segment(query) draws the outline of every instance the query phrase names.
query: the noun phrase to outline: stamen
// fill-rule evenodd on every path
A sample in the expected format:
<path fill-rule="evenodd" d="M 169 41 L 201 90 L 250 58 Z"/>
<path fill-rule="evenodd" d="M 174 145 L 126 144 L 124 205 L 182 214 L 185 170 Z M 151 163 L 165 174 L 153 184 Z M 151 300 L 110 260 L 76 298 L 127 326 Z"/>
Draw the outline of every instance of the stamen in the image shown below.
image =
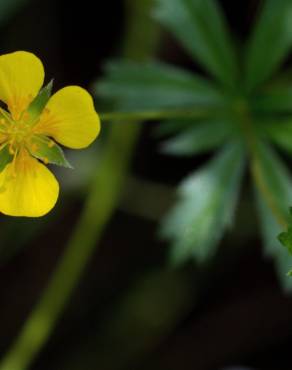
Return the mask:
<path fill-rule="evenodd" d="M 54 141 L 52 140 L 51 139 L 48 143 L 48 147 L 51 148 L 55 145 Z"/>
<path fill-rule="evenodd" d="M 14 153 L 14 156 L 12 162 L 12 177 L 15 178 L 17 177 L 16 170 L 16 158 L 19 150 L 17 148 Z"/>
<path fill-rule="evenodd" d="M 43 162 L 47 165 L 49 162 L 48 158 L 46 157 L 44 157 L 43 160 Z"/>
<path fill-rule="evenodd" d="M 14 141 L 11 141 L 9 144 L 9 152 L 11 155 L 15 155 L 16 152 L 13 147 Z"/>

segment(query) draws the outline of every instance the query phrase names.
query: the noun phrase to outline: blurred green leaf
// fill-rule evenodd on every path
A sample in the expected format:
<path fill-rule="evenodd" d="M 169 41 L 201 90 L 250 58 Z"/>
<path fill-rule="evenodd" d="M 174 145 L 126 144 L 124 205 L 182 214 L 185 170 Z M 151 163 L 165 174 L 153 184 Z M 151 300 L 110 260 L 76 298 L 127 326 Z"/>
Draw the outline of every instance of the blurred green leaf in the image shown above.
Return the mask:
<path fill-rule="evenodd" d="M 292 253 L 292 228 L 290 224 L 286 232 L 281 232 L 278 236 L 279 241 L 281 242 L 283 246 L 285 246 L 288 250 L 290 254 L 291 255 Z M 292 256 L 289 257 L 291 257 L 291 263 L 290 268 L 292 265 Z"/>
<path fill-rule="evenodd" d="M 202 121 L 202 117 L 201 117 L 196 120 L 192 118 L 186 118 L 169 120 L 165 120 L 156 125 L 153 130 L 154 132 L 155 137 L 159 138 L 171 135 L 191 128 L 192 127 L 197 124 L 200 124 Z"/>
<path fill-rule="evenodd" d="M 284 150 L 290 154 L 292 154 L 292 117 L 289 119 L 283 119 L 279 118 L 278 120 L 275 118 L 269 118 L 265 119 L 260 123 L 259 127 L 262 132 L 269 140 L 275 144 L 280 148 Z"/>
<path fill-rule="evenodd" d="M 269 90 L 253 97 L 251 101 L 251 106 L 254 111 L 260 113 L 272 114 L 273 113 L 283 113 L 292 114 L 292 86 L 280 86 L 282 87 L 277 87 Z"/>
<path fill-rule="evenodd" d="M 232 45 L 229 32 L 226 27 L 225 21 L 216 1 L 212 0 L 157 0 L 158 6 L 157 5 L 156 15 L 159 20 L 171 30 L 178 39 L 191 54 L 198 61 L 217 78 L 226 85 L 230 85 L 234 86 L 237 80 L 237 64 Z"/>
<path fill-rule="evenodd" d="M 291 0 L 266 0 L 258 21 L 252 34 L 247 46 L 246 73 L 246 86 L 249 91 L 253 89 L 258 85 L 268 79 L 277 68 L 289 52 L 292 45 L 292 4 Z"/>
<path fill-rule="evenodd" d="M 241 178 L 243 172 L 244 152 L 240 143 L 235 142 L 225 146 L 217 156 L 208 164 L 202 169 L 192 174 L 182 182 L 179 188 L 179 198 L 177 203 L 163 221 L 161 232 L 162 237 L 169 239 L 172 243 L 172 257 L 175 263 L 180 262 L 192 256 L 202 262 L 214 254 L 215 248 L 220 240 L 226 228 L 232 221 L 240 184 Z"/>
<path fill-rule="evenodd" d="M 6 21 L 17 11 L 30 0 L 1 0 L 0 3 L 0 24 L 1 24 Z"/>
<path fill-rule="evenodd" d="M 198 153 L 203 152 L 216 148 L 226 142 L 227 139 L 231 137 L 234 132 L 234 130 L 231 122 L 227 121 L 213 121 L 211 120 L 209 121 L 202 122 L 188 129 L 172 138 L 167 140 L 162 143 L 161 148 L 164 153 L 176 155 L 193 155 Z"/>
<path fill-rule="evenodd" d="M 292 204 L 292 178 L 289 171 L 283 162 L 269 144 L 262 142 L 258 144 L 257 151 L 257 169 L 260 175 L 261 182 L 265 183 L 265 189 L 269 196 L 269 201 L 285 220 L 289 220 L 289 215 L 287 207 L 287 204 Z"/>
<path fill-rule="evenodd" d="M 275 210 L 285 219 L 289 222 L 289 215 L 287 206 L 292 203 L 292 178 L 290 173 L 286 166 L 269 145 L 262 143 L 259 147 L 258 153 L 261 178 L 265 185 L 265 194 L 257 192 L 257 203 L 263 238 L 265 251 L 267 255 L 274 258 L 277 273 L 280 281 L 284 289 L 288 291 L 292 291 L 292 280 L 286 277 L 287 271 L 292 267 L 292 257 L 286 248 L 283 248 L 276 237 L 282 230 L 282 226 L 279 224 Z M 266 192 L 272 197 L 267 199 Z"/>
<path fill-rule="evenodd" d="M 208 81 L 200 77 L 178 68 L 161 63 L 156 62 L 141 64 L 129 61 L 122 61 L 109 63 L 106 70 L 106 77 L 96 84 L 96 93 L 103 97 L 112 99 L 118 104 L 118 108 L 126 110 L 135 109 L 156 109 L 168 107 L 172 108 L 189 107 L 194 105 L 220 105 L 224 99 L 219 91 Z"/>
<path fill-rule="evenodd" d="M 267 206 L 263 198 L 260 194 L 257 194 L 258 202 L 258 209 L 264 246 L 264 251 L 268 256 L 273 258 L 276 270 L 277 275 L 283 289 L 288 292 L 292 292 L 292 279 L 287 277 L 287 272 L 291 269 L 292 265 L 292 257 L 289 252 L 288 249 L 283 247 L 277 238 L 277 237 L 282 230 L 281 228 L 275 219 L 271 211 Z"/>

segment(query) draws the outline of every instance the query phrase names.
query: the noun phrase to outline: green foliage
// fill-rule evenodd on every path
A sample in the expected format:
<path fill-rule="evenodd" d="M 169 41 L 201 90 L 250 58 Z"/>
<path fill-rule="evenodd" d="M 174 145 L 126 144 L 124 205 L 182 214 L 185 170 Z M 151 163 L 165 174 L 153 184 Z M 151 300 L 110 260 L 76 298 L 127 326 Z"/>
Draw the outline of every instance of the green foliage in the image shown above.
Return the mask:
<path fill-rule="evenodd" d="M 284 232 L 280 233 L 278 237 L 280 242 L 286 247 L 291 254 L 292 254 L 292 227 L 290 226 L 289 226 L 286 232 Z"/>
<path fill-rule="evenodd" d="M 211 106 L 216 106 L 221 103 L 224 98 L 221 92 L 210 82 L 201 77 L 180 69 L 163 63 L 153 62 L 149 62 L 142 65 L 131 61 L 110 62 L 106 67 L 106 79 L 99 81 L 96 87 L 96 93 L 115 102 L 119 108 L 124 110 L 137 109 L 158 109 L 175 106 L 177 108 L 194 106 L 194 104 Z"/>
<path fill-rule="evenodd" d="M 292 178 L 289 171 L 281 159 L 274 151 L 271 146 L 265 143 L 259 143 L 257 150 L 257 161 L 255 165 L 255 169 L 257 172 L 257 179 L 261 183 L 259 187 L 269 206 L 277 218 L 280 219 L 280 222 L 285 223 L 289 218 L 287 207 L 287 204 L 292 203 Z M 264 187 L 260 186 L 264 183 Z"/>
<path fill-rule="evenodd" d="M 198 61 L 220 81 L 225 85 L 234 86 L 237 80 L 237 76 L 238 72 L 235 54 L 225 22 L 217 3 L 215 0 L 159 0 L 156 12 L 157 18 L 172 31 L 172 32 L 197 61 Z"/>
<path fill-rule="evenodd" d="M 292 114 L 292 107 L 291 103 L 292 99 L 292 85 L 287 85 L 287 81 L 283 86 L 276 86 L 271 89 L 267 91 L 262 92 L 253 97 L 251 103 L 252 109 L 256 112 L 268 114 Z"/>
<path fill-rule="evenodd" d="M 286 278 L 286 273 L 292 265 L 292 256 L 288 254 L 288 250 L 283 248 L 276 237 L 280 232 L 282 227 L 278 219 L 290 220 L 287 208 L 287 204 L 292 204 L 292 177 L 289 171 L 279 157 L 275 153 L 269 145 L 262 145 L 259 151 L 259 166 L 260 174 L 264 182 L 266 189 L 271 198 L 266 198 L 263 193 L 258 190 L 256 192 L 256 197 L 265 253 L 269 257 L 274 259 L 276 270 L 283 287 L 287 290 L 292 291 L 292 280 Z"/>
<path fill-rule="evenodd" d="M 27 0 L 1 0 L 0 3 L 0 24 L 2 24 L 8 20 L 9 18 L 13 16 L 15 12 L 16 12 L 29 1 Z"/>
<path fill-rule="evenodd" d="M 292 25 L 291 21 L 292 13 L 292 2 L 289 0 L 266 0 L 265 3 L 264 8 L 248 43 L 246 54 L 246 87 L 248 91 L 253 89 L 270 77 L 273 72 L 280 64 L 290 51 L 292 44 Z"/>
<path fill-rule="evenodd" d="M 286 151 L 287 153 L 292 154 L 292 139 L 291 141 L 292 133 L 292 117 L 287 119 L 271 119 L 273 120 L 268 119 L 264 122 L 261 123 L 261 131 L 264 135 L 266 137 L 280 148 Z"/>
<path fill-rule="evenodd" d="M 198 153 L 205 152 L 218 147 L 228 140 L 232 135 L 236 134 L 234 128 L 229 121 L 211 120 L 200 123 L 184 130 L 183 132 L 163 142 L 161 148 L 164 153 L 175 155 L 193 155 Z"/>
<path fill-rule="evenodd" d="M 179 188 L 179 198 L 177 204 L 166 218 L 163 223 L 161 232 L 162 236 L 172 241 L 173 246 L 172 255 L 175 262 L 180 262 L 191 256 L 193 256 L 200 261 L 205 260 L 213 254 L 217 243 L 221 238 L 225 230 L 230 224 L 232 220 L 241 178 L 243 171 L 243 163 L 244 153 L 240 144 L 236 142 L 227 146 L 208 164 L 202 169 L 192 174 L 183 181 Z"/>
<path fill-rule="evenodd" d="M 292 223 L 290 218 L 290 221 L 286 231 L 282 232 L 278 235 L 278 238 L 282 245 L 287 248 L 286 253 L 288 256 L 285 261 L 289 261 L 289 264 L 290 270 L 287 274 L 288 276 L 292 276 L 292 271 L 291 267 L 292 263 L 292 256 L 291 258 L 292 252 Z M 292 216 L 292 209 L 290 206 L 290 216 Z M 288 266 L 285 267 L 287 267 L 286 270 L 287 271 Z"/>
<path fill-rule="evenodd" d="M 155 119 L 155 110 L 163 109 L 163 115 L 157 115 L 157 119 L 166 119 L 155 128 L 156 137 L 165 139 L 160 146 L 165 153 L 179 156 L 186 155 L 190 156 L 220 148 L 219 153 L 204 167 L 183 180 L 178 190 L 178 199 L 163 221 L 161 235 L 170 241 L 173 261 L 179 262 L 193 257 L 201 262 L 212 256 L 227 227 L 232 221 L 243 170 L 243 158 L 247 157 L 256 189 L 258 210 L 263 237 L 265 254 L 273 258 L 283 287 L 288 290 L 292 290 L 292 285 L 284 273 L 292 263 L 288 250 L 282 247 L 276 237 L 283 227 L 289 224 L 288 206 L 292 204 L 292 182 L 290 173 L 283 162 L 273 149 L 274 145 L 290 154 L 292 153 L 292 92 L 291 73 L 283 73 L 277 77 L 273 75 L 291 51 L 292 43 L 292 2 L 288 0 L 265 0 L 259 17 L 245 47 L 240 48 L 245 54 L 238 59 L 223 16 L 216 0 L 156 0 L 155 17 L 174 34 L 179 42 L 216 81 L 160 62 L 139 64 L 128 61 L 113 62 L 107 66 L 106 75 L 96 89 L 100 96 L 115 102 L 120 110 L 144 110 L 153 112 L 151 119 Z M 287 238 L 282 239 L 287 245 Z"/>

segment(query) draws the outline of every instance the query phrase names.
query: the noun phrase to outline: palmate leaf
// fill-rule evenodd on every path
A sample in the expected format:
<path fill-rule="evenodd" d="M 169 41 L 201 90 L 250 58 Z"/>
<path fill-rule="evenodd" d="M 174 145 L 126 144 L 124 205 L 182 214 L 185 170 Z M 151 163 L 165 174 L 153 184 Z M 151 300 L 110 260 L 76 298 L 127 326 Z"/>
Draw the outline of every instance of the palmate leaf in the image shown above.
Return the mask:
<path fill-rule="evenodd" d="M 292 264 L 292 256 L 288 250 L 282 246 L 277 237 L 282 230 L 282 229 L 275 219 L 271 211 L 268 207 L 262 196 L 257 192 L 257 197 L 258 211 L 260 219 L 261 229 L 263 240 L 265 253 L 268 257 L 273 258 L 278 278 L 281 285 L 284 290 L 288 292 L 292 292 L 292 279 L 287 278 L 287 272 L 291 270 Z"/>
<path fill-rule="evenodd" d="M 292 266 L 292 257 L 286 248 L 283 248 L 276 237 L 282 230 L 282 226 L 279 224 L 277 214 L 279 214 L 285 219 L 289 220 L 288 210 L 287 206 L 292 203 L 292 178 L 289 171 L 281 160 L 275 153 L 270 146 L 266 144 L 262 144 L 258 152 L 259 158 L 258 163 L 261 177 L 265 184 L 264 194 L 257 191 L 257 200 L 259 215 L 265 250 L 266 254 L 274 258 L 275 264 L 279 279 L 284 289 L 288 290 L 292 290 L 292 279 L 287 279 L 286 273 Z M 266 194 L 268 194 L 268 199 Z"/>
<path fill-rule="evenodd" d="M 195 105 L 210 105 L 214 106 L 222 104 L 224 97 L 213 84 L 205 79 L 178 68 L 161 63 L 155 62 L 140 64 L 130 61 L 110 62 L 106 68 L 106 77 L 97 83 L 96 88 L 96 93 L 105 98 L 114 100 L 118 109 L 129 110 L 148 109 L 175 108 L 189 107 Z"/>
<path fill-rule="evenodd" d="M 160 138 L 174 134 L 180 133 L 185 130 L 189 129 L 195 125 L 200 124 L 202 121 L 202 117 L 198 117 L 197 119 L 191 118 L 185 118 L 175 119 L 165 120 L 156 125 L 153 130 L 155 137 Z"/>
<path fill-rule="evenodd" d="M 216 119 L 218 120 L 213 120 L 203 121 L 194 125 L 194 126 L 186 129 L 181 133 L 163 142 L 161 146 L 162 151 L 167 154 L 178 155 L 193 155 L 213 149 L 225 143 L 234 133 L 234 127 L 230 121 Z"/>
<path fill-rule="evenodd" d="M 253 32 L 247 46 L 246 71 L 246 86 L 248 91 L 252 90 L 258 85 L 270 77 L 290 51 L 292 44 L 292 24 L 291 20 L 292 16 L 292 4 L 291 0 L 265 0 L 263 9 Z"/>
<path fill-rule="evenodd" d="M 157 0 L 157 9 L 155 13 L 158 20 L 168 28 L 169 28 L 182 44 L 201 65 L 214 75 L 217 79 L 225 85 L 234 86 L 237 80 L 238 75 L 236 58 L 226 25 L 224 19 L 216 1 L 214 0 Z"/>
<path fill-rule="evenodd" d="M 258 113 L 273 114 L 281 114 L 285 113 L 288 114 L 292 114 L 292 86 L 278 86 L 261 93 L 255 96 L 251 101 L 251 105 L 253 110 Z"/>
<path fill-rule="evenodd" d="M 202 169 L 192 174 L 183 181 L 179 189 L 179 198 L 177 203 L 164 220 L 162 224 L 161 233 L 162 237 L 171 241 L 172 245 L 172 258 L 176 263 L 184 260 L 192 256 L 202 262 L 214 254 L 216 246 L 221 238 L 226 228 L 232 221 L 237 198 L 239 191 L 240 182 L 243 171 L 244 155 L 244 151 L 240 143 L 234 142 L 225 146 L 215 158 Z"/>
<path fill-rule="evenodd" d="M 270 145 L 264 142 L 260 142 L 262 143 L 258 143 L 257 150 L 258 161 L 257 162 L 257 166 L 261 180 L 261 182 L 265 183 L 265 188 L 268 192 L 272 198 L 271 203 L 275 204 L 275 206 L 283 218 L 289 219 L 289 215 L 287 207 L 287 204 L 292 203 L 292 188 L 291 186 L 292 182 L 290 173 L 283 162 Z"/>
<path fill-rule="evenodd" d="M 260 122 L 258 126 L 261 132 L 261 134 L 265 136 L 268 140 L 275 144 L 280 148 L 284 150 L 291 155 L 292 153 L 292 117 L 290 118 L 267 118 L 262 122 Z"/>

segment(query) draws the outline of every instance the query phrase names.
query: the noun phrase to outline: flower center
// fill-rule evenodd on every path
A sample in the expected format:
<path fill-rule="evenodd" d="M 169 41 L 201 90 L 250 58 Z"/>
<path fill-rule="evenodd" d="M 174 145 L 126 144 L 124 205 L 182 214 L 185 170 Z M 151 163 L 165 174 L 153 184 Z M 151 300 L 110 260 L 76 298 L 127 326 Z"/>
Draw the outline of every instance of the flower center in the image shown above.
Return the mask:
<path fill-rule="evenodd" d="M 29 135 L 31 131 L 31 127 L 24 122 L 15 122 L 13 126 L 12 124 L 7 130 L 7 134 L 10 138 L 12 142 L 13 141 L 19 144 L 23 142 Z"/>
<path fill-rule="evenodd" d="M 2 109 L 1 112 L 5 118 L 0 118 L 0 135 L 2 144 L 0 148 L 9 145 L 9 151 L 12 155 L 18 153 L 20 149 L 29 145 L 29 142 L 33 135 L 32 125 L 25 121 L 25 115 L 19 120 L 14 120 L 9 114 L 5 112 L 5 114 Z"/>

